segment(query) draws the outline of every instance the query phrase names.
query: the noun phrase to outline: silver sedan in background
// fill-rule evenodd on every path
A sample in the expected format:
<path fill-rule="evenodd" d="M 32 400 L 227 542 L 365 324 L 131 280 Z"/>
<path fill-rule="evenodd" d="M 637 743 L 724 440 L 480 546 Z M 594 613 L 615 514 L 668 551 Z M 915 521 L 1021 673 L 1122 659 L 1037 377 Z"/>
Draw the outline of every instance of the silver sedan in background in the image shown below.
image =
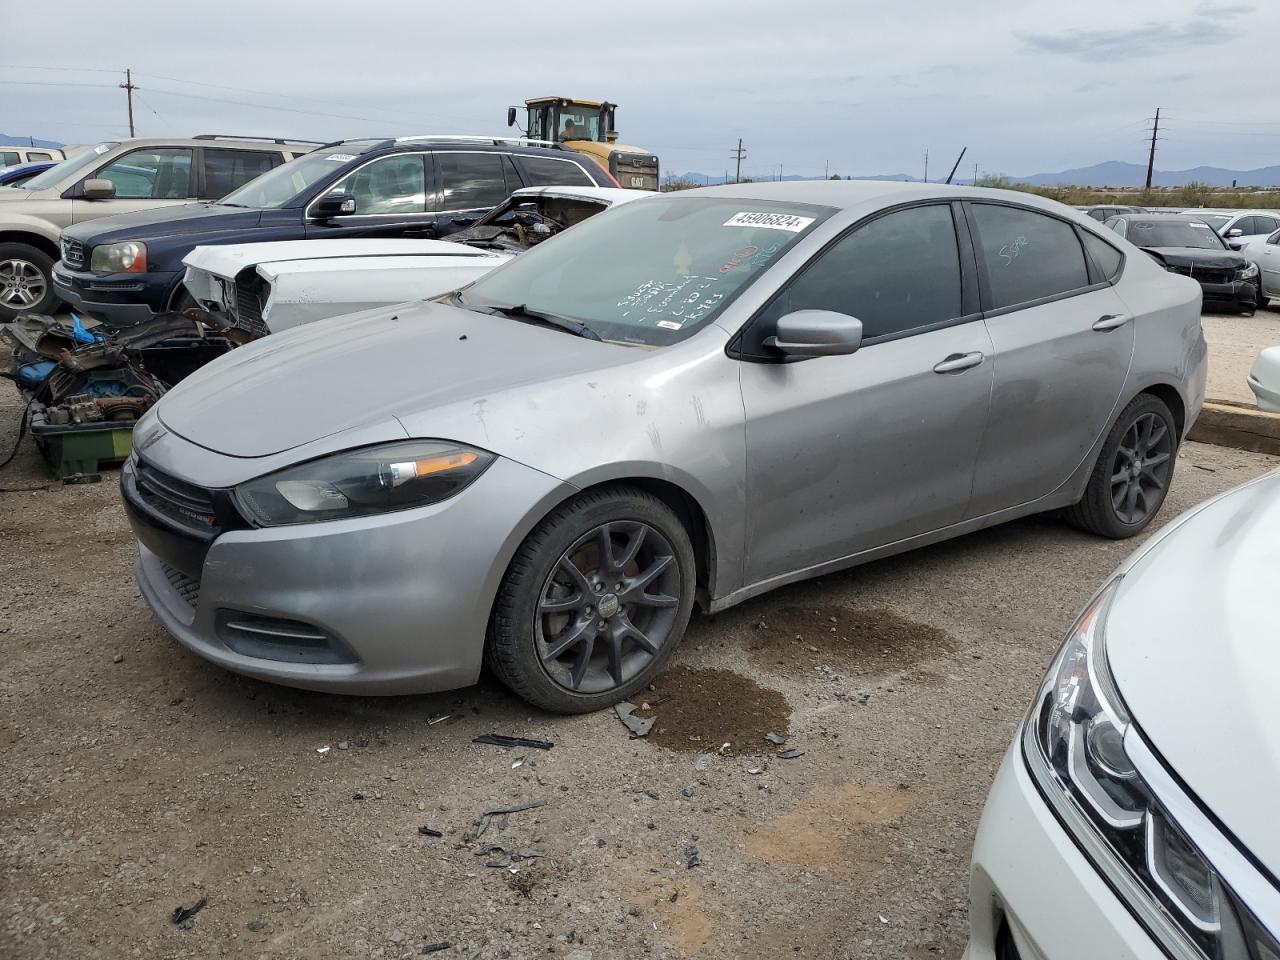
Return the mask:
<path fill-rule="evenodd" d="M 673 655 L 695 603 L 711 613 L 786 584 L 1038 512 L 1062 508 L 1077 525 L 1110 538 L 1144 529 L 1165 499 L 1177 450 L 1204 398 L 1205 354 L 1197 283 L 1166 272 L 1133 245 L 1068 207 L 1022 193 L 903 183 L 820 182 L 729 186 L 648 197 L 593 218 L 443 299 L 328 320 L 223 355 L 172 390 L 139 423 L 121 491 L 141 548 L 137 571 L 142 594 L 168 630 L 197 654 L 236 672 L 301 687 L 369 694 L 439 690 L 473 683 L 484 660 L 518 695 L 553 711 L 600 709 L 643 688 Z"/>

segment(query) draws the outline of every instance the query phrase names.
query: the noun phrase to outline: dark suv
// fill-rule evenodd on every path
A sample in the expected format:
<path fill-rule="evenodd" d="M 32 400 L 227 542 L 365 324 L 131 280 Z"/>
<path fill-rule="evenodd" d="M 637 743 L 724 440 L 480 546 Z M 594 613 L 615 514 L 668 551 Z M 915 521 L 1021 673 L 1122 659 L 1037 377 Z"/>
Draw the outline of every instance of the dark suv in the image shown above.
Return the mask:
<path fill-rule="evenodd" d="M 329 144 L 253 180 L 217 201 L 117 216 L 67 228 L 62 234 L 62 259 L 53 272 L 55 293 L 73 307 L 119 326 L 143 321 L 157 313 L 190 305 L 182 285 L 183 259 L 195 246 L 248 242 L 347 237 L 443 237 L 469 225 L 519 187 L 543 185 L 618 185 L 608 172 L 589 158 L 554 144 L 496 138 L 460 137 L 407 137 L 398 139 L 341 141 Z"/>

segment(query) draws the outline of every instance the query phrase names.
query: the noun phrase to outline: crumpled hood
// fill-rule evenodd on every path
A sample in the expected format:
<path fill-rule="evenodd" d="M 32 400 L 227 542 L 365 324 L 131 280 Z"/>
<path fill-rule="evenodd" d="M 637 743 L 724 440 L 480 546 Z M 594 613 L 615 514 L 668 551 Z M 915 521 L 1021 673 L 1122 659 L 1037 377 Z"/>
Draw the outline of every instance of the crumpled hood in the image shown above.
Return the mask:
<path fill-rule="evenodd" d="M 258 225 L 263 211 L 202 202 L 165 206 L 90 220 L 67 227 L 63 232 L 64 236 L 79 240 L 89 246 L 125 240 L 157 241 L 175 236 L 192 236 L 198 233 L 212 237 L 220 231 L 234 232 Z"/>
<path fill-rule="evenodd" d="M 169 430 L 202 447 L 236 457 L 264 457 L 361 426 L 413 415 L 430 419 L 431 410 L 470 400 L 484 400 L 495 394 L 628 362 L 643 350 L 583 339 L 566 332 L 432 302 L 422 302 L 326 319 L 277 334 L 229 352 L 191 375 L 161 399 L 155 412 Z"/>
<path fill-rule="evenodd" d="M 1208 503 L 1132 562 L 1116 596 L 1105 628 L 1108 659 L 1119 690 L 1138 726 L 1193 793 L 1275 874 L 1280 874 L 1280 832 L 1275 825 L 1275 798 L 1280 795 L 1280 698 L 1275 691 L 1280 674 L 1280 627 L 1275 600 L 1280 559 L 1280 472 L 1274 472 Z"/>
<path fill-rule="evenodd" d="M 1244 267 L 1247 259 L 1238 254 L 1204 249 L 1184 247 L 1144 247 L 1142 248 L 1156 254 L 1171 266 L 1180 266 L 1222 269 Z"/>

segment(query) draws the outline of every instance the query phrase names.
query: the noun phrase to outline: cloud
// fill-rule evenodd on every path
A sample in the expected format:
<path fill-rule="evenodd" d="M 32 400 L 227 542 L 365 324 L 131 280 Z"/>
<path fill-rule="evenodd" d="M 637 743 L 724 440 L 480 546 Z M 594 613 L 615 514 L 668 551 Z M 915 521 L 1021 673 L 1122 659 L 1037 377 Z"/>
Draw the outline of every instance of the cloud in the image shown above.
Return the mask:
<path fill-rule="evenodd" d="M 1224 22 L 1252 8 L 1236 5 L 1212 9 L 1201 6 L 1196 15 L 1182 25 L 1154 21 L 1133 28 L 1111 30 L 1078 29 L 1049 34 L 1018 32 L 1014 35 L 1026 46 L 1036 51 L 1061 55 L 1088 62 L 1109 62 L 1119 58 L 1151 56 L 1223 43 L 1236 35 Z"/>

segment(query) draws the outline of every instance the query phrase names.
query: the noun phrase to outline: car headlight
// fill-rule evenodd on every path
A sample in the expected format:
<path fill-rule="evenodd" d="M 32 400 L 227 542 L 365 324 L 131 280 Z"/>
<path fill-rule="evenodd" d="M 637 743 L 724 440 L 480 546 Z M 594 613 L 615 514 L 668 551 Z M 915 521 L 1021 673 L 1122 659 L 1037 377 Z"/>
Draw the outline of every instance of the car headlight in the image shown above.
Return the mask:
<path fill-rule="evenodd" d="M 141 273 L 147 271 L 147 252 L 145 243 L 135 241 L 128 241 L 99 245 L 92 250 L 90 268 L 92 272 L 114 273 Z"/>
<path fill-rule="evenodd" d="M 358 517 L 412 508 L 446 500 L 473 482 L 496 458 L 492 453 L 445 441 L 413 440 L 346 451 L 310 461 L 242 484 L 235 489 L 235 500 L 249 520 L 262 527 Z"/>
<path fill-rule="evenodd" d="M 1256 263 L 1251 262 L 1236 271 L 1236 279 L 1241 280 L 1248 280 L 1258 276 L 1260 271 Z"/>
<path fill-rule="evenodd" d="M 1209 837 L 1208 819 L 1151 752 L 1132 723 L 1110 674 L 1105 651 L 1105 619 L 1121 579 L 1115 578 L 1100 593 L 1079 618 L 1051 666 L 1023 731 L 1023 755 L 1043 794 L 1089 858 L 1171 957 L 1193 960 L 1278 960 L 1280 945 L 1191 836 Z M 1231 860 L 1234 879 L 1258 876 L 1239 869 L 1241 854 L 1213 827 L 1215 855 Z"/>

